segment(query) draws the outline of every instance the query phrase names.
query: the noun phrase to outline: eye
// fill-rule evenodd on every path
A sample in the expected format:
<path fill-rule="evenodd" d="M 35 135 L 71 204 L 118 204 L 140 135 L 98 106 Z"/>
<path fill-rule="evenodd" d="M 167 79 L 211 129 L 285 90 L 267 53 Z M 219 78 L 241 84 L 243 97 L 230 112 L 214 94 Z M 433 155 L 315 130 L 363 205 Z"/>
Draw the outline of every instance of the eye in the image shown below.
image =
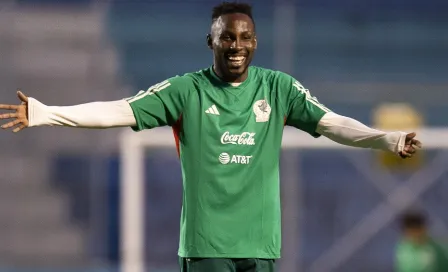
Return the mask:
<path fill-rule="evenodd" d="M 249 32 L 244 32 L 246 33 L 243 33 L 241 37 L 243 38 L 241 39 L 248 40 L 252 40 L 254 36 L 253 34 Z"/>
<path fill-rule="evenodd" d="M 231 38 L 229 35 L 224 35 L 220 38 L 223 40 L 224 40 L 228 41 L 232 39 Z"/>

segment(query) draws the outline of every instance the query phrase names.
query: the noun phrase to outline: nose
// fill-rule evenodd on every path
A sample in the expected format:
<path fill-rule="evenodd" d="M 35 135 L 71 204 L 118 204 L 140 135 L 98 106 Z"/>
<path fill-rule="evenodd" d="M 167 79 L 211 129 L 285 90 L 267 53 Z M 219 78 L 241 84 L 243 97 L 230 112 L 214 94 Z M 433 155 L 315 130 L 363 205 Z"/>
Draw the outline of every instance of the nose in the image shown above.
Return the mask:
<path fill-rule="evenodd" d="M 238 38 L 234 40 L 233 41 L 230 47 L 232 49 L 240 49 L 241 47 L 241 43 L 239 38 Z"/>

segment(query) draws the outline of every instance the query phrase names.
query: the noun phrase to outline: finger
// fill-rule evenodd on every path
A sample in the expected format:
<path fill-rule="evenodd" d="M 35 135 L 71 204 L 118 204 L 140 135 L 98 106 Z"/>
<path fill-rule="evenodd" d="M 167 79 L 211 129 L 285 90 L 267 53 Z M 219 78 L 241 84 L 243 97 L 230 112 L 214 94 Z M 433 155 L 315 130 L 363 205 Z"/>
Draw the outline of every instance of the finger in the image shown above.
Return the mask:
<path fill-rule="evenodd" d="M 411 154 L 412 155 L 416 153 L 416 149 L 412 148 L 408 148 L 410 149 L 405 149 L 405 151 L 407 154 Z"/>
<path fill-rule="evenodd" d="M 17 91 L 17 94 L 20 100 L 23 102 L 27 103 L 28 101 L 28 97 L 23 94 L 19 88 Z"/>
<path fill-rule="evenodd" d="M 1 128 L 5 129 L 15 126 L 20 123 L 21 123 L 21 120 L 17 120 L 19 119 L 12 121 L 1 126 Z"/>
<path fill-rule="evenodd" d="M 412 145 L 419 147 L 417 148 L 422 148 L 422 143 L 420 141 L 416 140 L 412 140 Z"/>
<path fill-rule="evenodd" d="M 0 114 L 0 119 L 4 119 L 15 118 L 19 115 L 16 113 L 7 113 L 5 114 Z"/>
<path fill-rule="evenodd" d="M 412 156 L 413 155 L 405 151 L 401 151 L 399 155 L 403 158 L 406 159 L 404 158 L 408 158 Z"/>
<path fill-rule="evenodd" d="M 0 109 L 15 110 L 16 110 L 20 107 L 17 105 L 12 105 L 0 104 Z"/>
<path fill-rule="evenodd" d="M 22 124 L 23 125 L 21 125 L 13 130 L 14 133 L 16 133 L 20 131 L 25 128 L 26 128 L 26 126 Z"/>
<path fill-rule="evenodd" d="M 416 133 L 414 132 L 407 134 L 406 137 L 407 140 L 413 139 L 416 135 Z"/>

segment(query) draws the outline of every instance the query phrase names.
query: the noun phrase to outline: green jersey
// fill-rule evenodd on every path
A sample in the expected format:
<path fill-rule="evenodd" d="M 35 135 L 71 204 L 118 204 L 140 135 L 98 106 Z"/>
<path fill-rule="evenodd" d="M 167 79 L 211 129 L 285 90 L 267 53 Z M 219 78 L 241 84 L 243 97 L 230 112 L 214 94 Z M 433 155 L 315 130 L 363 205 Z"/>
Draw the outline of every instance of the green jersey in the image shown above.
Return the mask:
<path fill-rule="evenodd" d="M 186 257 L 219 258 L 280 258 L 281 230 L 279 171 L 279 160 L 283 130 L 285 125 L 293 126 L 317 137 L 316 128 L 321 117 L 329 110 L 318 102 L 301 84 L 289 75 L 279 72 L 250 66 L 248 78 L 238 86 L 221 81 L 211 68 L 168 79 L 129 99 L 137 124 L 134 130 L 149 129 L 160 126 L 173 126 L 183 174 L 183 203 L 182 208 L 179 256 Z"/>
<path fill-rule="evenodd" d="M 448 259 L 446 250 L 440 245 L 431 239 L 427 243 L 419 245 L 403 239 L 397 246 L 395 259 L 396 263 L 396 272 L 443 272 L 448 271 Z"/>

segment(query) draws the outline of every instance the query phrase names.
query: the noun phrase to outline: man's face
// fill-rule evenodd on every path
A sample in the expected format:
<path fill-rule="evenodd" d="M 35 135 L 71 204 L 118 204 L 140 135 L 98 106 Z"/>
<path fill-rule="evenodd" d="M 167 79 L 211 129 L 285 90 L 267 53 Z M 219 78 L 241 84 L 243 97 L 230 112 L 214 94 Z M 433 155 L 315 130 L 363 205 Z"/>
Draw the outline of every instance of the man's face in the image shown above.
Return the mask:
<path fill-rule="evenodd" d="M 233 14 L 227 14 L 220 17 L 212 24 L 211 35 L 209 42 L 209 47 L 213 50 L 215 70 L 221 78 L 227 81 L 239 82 L 244 80 L 247 76 L 247 69 L 252 60 L 253 54 L 256 48 L 257 44 L 254 25 L 252 19 L 244 14 L 237 13 Z"/>
<path fill-rule="evenodd" d="M 406 238 L 412 242 L 416 244 L 419 244 L 424 243 L 427 237 L 426 233 L 426 229 L 423 227 L 413 227 L 406 229 L 404 233 Z"/>

